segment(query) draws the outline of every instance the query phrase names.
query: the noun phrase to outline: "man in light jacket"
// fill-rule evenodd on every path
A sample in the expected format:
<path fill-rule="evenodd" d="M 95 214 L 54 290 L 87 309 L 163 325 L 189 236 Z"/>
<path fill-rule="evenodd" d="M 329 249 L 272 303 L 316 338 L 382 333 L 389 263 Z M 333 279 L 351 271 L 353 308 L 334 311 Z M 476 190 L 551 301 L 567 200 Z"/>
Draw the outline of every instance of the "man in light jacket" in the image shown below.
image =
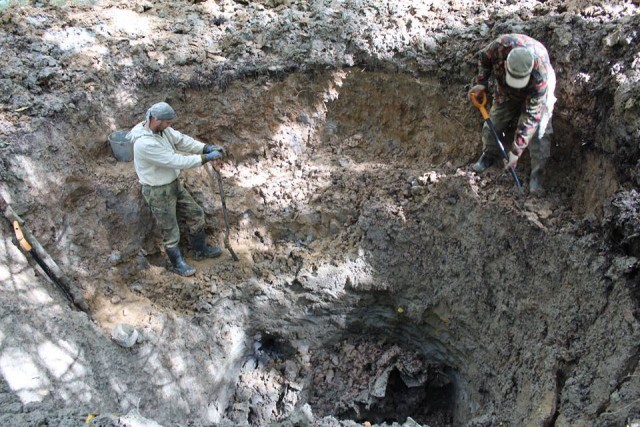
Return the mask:
<path fill-rule="evenodd" d="M 182 276 L 192 276 L 196 270 L 184 261 L 179 248 L 180 232 L 178 224 L 178 214 L 185 219 L 190 235 L 190 241 L 197 259 L 218 257 L 221 253 L 220 247 L 207 247 L 204 229 L 205 223 L 204 212 L 179 180 L 180 170 L 202 166 L 209 161 L 222 158 L 224 153 L 222 147 L 214 145 L 207 145 L 175 130 L 171 126 L 176 114 L 173 108 L 165 102 L 155 104 L 148 109 L 145 121 L 138 124 L 127 135 L 134 145 L 134 163 L 137 175 L 142 186 L 142 194 L 162 230 L 164 249 L 171 263 L 173 271 Z M 178 151 L 192 154 L 188 155 L 179 154 Z"/>

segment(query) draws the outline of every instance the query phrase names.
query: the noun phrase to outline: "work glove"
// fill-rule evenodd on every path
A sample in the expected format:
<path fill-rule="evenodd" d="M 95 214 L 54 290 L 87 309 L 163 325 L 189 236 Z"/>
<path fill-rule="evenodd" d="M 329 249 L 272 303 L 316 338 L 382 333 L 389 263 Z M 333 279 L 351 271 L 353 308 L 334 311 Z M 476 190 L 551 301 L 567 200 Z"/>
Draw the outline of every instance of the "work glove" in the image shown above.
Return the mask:
<path fill-rule="evenodd" d="M 486 91 L 486 87 L 483 85 L 479 84 L 474 86 L 470 89 L 469 93 L 474 93 L 476 98 L 480 98 L 481 94 Z"/>
<path fill-rule="evenodd" d="M 222 147 L 223 146 L 217 145 L 211 145 L 207 144 L 202 151 L 203 154 L 207 154 L 211 153 L 215 151 L 219 151 L 224 156 L 228 155 L 227 154 Z"/>
<path fill-rule="evenodd" d="M 505 159 L 503 161 L 505 165 L 505 169 L 508 170 L 512 168 L 515 170 L 519 158 L 520 157 L 511 151 L 509 151 L 508 154 L 508 159 L 509 160 Z"/>
<path fill-rule="evenodd" d="M 219 159 L 223 157 L 223 155 L 220 151 L 216 150 L 214 150 L 202 156 L 207 160 L 205 161 L 210 161 Z"/>
<path fill-rule="evenodd" d="M 218 145 L 205 145 L 204 149 L 203 150 L 203 154 L 208 154 L 214 151 L 219 151 L 223 156 L 226 155 L 224 148 Z"/>

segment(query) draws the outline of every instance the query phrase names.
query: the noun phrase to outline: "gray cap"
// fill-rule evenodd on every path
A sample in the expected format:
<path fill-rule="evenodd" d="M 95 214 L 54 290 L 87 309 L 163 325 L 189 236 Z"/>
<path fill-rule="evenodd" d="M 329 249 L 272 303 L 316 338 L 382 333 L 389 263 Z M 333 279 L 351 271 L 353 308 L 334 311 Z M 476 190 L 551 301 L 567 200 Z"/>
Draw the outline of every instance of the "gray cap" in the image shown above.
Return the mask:
<path fill-rule="evenodd" d="M 151 106 L 147 111 L 146 115 L 146 119 L 148 122 L 151 116 L 158 120 L 172 120 L 177 116 L 174 110 L 168 103 L 164 102 L 160 102 Z"/>
<path fill-rule="evenodd" d="M 506 83 L 511 87 L 520 89 L 526 87 L 529 81 L 531 72 L 534 64 L 534 58 L 532 53 L 526 48 L 522 47 L 518 47 L 511 50 L 507 56 L 506 73 Z"/>

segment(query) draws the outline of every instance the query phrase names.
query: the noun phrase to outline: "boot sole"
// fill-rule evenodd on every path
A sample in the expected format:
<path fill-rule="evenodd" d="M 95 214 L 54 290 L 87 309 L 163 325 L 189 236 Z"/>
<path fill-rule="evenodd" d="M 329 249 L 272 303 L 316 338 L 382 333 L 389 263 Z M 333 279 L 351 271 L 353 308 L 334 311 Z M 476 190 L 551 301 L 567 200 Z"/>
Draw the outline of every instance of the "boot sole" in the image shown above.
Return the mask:
<path fill-rule="evenodd" d="M 184 272 L 179 272 L 179 271 L 175 269 L 171 269 L 172 272 L 179 275 L 180 276 L 184 277 L 188 277 L 193 276 L 196 272 L 196 270 L 194 268 L 192 272 L 191 270 Z"/>
<path fill-rule="evenodd" d="M 222 251 L 220 251 L 216 253 L 208 256 L 203 255 L 203 254 L 194 253 L 194 257 L 196 260 L 211 259 L 220 257 L 222 255 Z"/>
<path fill-rule="evenodd" d="M 477 162 L 473 164 L 472 163 L 471 169 L 477 173 L 481 173 L 485 171 L 494 165 L 496 161 L 495 159 L 491 159 L 493 160 L 488 160 L 480 164 Z"/>

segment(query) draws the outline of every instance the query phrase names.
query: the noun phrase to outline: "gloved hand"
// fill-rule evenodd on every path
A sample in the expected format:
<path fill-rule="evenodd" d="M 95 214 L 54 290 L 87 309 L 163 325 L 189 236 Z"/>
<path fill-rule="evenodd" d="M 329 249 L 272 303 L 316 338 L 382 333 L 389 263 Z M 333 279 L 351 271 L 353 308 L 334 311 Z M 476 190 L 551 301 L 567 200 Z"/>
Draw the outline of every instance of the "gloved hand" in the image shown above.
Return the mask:
<path fill-rule="evenodd" d="M 476 98 L 478 98 L 481 96 L 482 92 L 486 91 L 486 87 L 483 85 L 478 84 L 478 85 L 473 86 L 470 90 L 469 93 L 474 93 Z"/>
<path fill-rule="evenodd" d="M 203 154 L 207 154 L 212 152 L 215 151 L 219 151 L 223 156 L 226 155 L 224 148 L 218 145 L 205 145 L 204 149 L 203 150 Z"/>
<path fill-rule="evenodd" d="M 204 158 L 208 161 L 216 160 L 221 158 L 224 156 L 223 155 L 220 151 L 214 150 L 206 154 L 204 154 Z"/>
<path fill-rule="evenodd" d="M 520 157 L 511 151 L 508 152 L 508 158 L 509 156 L 508 162 L 505 158 L 503 161 L 505 165 L 505 169 L 508 170 L 512 168 L 515 170 L 519 158 Z"/>

